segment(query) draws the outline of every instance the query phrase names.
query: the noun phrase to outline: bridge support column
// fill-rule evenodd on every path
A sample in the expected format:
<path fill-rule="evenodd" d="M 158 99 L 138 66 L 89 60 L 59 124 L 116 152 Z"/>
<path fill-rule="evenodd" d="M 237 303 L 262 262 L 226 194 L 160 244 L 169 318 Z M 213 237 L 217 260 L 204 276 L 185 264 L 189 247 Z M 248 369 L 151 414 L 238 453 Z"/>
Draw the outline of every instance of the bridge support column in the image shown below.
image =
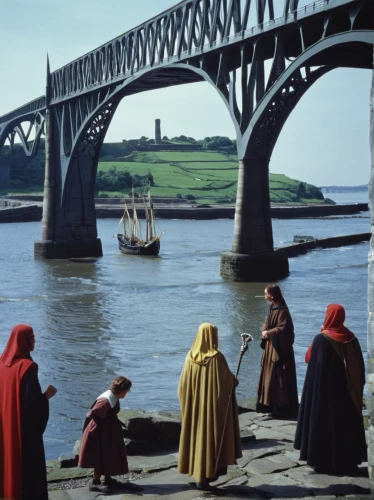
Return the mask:
<path fill-rule="evenodd" d="M 233 244 L 231 252 L 223 252 L 221 256 L 221 276 L 237 281 L 276 281 L 289 275 L 288 258 L 279 251 L 274 251 L 270 207 L 269 180 L 269 159 L 259 158 L 245 158 L 239 161 L 239 170 Z"/>
<path fill-rule="evenodd" d="M 42 240 L 38 240 L 34 242 L 34 256 L 38 258 L 55 258 L 55 248 L 54 243 L 56 224 L 55 225 L 56 187 L 54 166 L 52 137 L 53 133 L 53 110 L 46 108 L 45 130 L 45 172 L 44 185 L 43 206 L 42 229 Z"/>
<path fill-rule="evenodd" d="M 58 151 L 61 146 L 55 136 L 56 124 L 53 108 L 46 108 L 46 131 L 45 154 L 46 161 L 43 204 L 42 239 L 34 242 L 34 258 L 51 259 L 58 258 L 63 259 L 75 257 L 97 257 L 102 256 L 102 249 L 101 240 L 97 237 L 95 211 L 93 196 L 87 201 L 79 192 L 78 201 L 72 203 L 73 214 L 78 211 L 78 217 L 69 217 L 72 222 L 60 224 L 68 214 L 66 209 L 58 209 L 61 189 L 59 185 L 56 165 L 60 167 Z M 92 171 L 92 159 L 88 156 L 78 159 L 87 170 Z M 78 175 L 73 185 L 78 184 L 81 179 Z M 79 213 L 83 204 L 84 217 Z M 88 203 L 92 197 L 92 204 Z M 73 192 L 72 197 L 77 195 Z"/>

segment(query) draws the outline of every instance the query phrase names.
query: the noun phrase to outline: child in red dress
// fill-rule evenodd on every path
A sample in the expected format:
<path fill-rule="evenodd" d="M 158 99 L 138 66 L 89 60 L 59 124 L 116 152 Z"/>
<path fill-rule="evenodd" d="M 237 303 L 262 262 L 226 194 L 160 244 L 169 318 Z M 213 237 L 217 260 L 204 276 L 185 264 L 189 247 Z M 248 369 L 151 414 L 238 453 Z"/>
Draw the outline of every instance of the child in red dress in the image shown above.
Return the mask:
<path fill-rule="evenodd" d="M 89 487 L 89 491 L 95 491 L 106 493 L 119 487 L 137 486 L 130 483 L 122 483 L 110 477 L 129 473 L 126 451 L 121 424 L 117 416 L 120 409 L 119 400 L 124 398 L 132 386 L 132 381 L 122 376 L 118 376 L 113 379 L 110 389 L 99 396 L 94 403 L 87 415 L 84 426 L 80 452 L 79 467 L 94 469 L 93 480 Z M 100 480 L 102 475 L 106 476 L 103 484 Z"/>

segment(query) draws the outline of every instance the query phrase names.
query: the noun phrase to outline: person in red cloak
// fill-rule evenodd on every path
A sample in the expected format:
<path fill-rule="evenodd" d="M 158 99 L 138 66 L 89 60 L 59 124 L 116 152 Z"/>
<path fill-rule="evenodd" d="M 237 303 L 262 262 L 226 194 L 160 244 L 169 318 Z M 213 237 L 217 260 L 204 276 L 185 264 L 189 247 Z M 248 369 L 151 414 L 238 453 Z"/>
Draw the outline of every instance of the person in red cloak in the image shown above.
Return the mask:
<path fill-rule="evenodd" d="M 0 358 L 0 498 L 9 499 L 48 500 L 46 477 L 46 470 L 43 439 L 43 433 L 47 424 L 49 413 L 49 404 L 48 399 L 55 395 L 56 390 L 51 384 L 43 394 L 38 379 L 38 365 L 34 363 L 30 355 L 35 346 L 35 339 L 32 327 L 20 323 L 13 328 L 4 351 Z"/>
<path fill-rule="evenodd" d="M 329 304 L 326 309 L 326 313 L 321 333 L 315 337 L 305 356 L 308 365 L 300 407 L 294 447 L 300 451 L 300 459 L 305 461 L 319 473 L 354 474 L 357 469 L 357 465 L 367 460 L 367 453 L 362 413 L 363 390 L 365 382 L 365 367 L 359 342 L 353 333 L 344 326 L 345 310 L 340 304 Z"/>

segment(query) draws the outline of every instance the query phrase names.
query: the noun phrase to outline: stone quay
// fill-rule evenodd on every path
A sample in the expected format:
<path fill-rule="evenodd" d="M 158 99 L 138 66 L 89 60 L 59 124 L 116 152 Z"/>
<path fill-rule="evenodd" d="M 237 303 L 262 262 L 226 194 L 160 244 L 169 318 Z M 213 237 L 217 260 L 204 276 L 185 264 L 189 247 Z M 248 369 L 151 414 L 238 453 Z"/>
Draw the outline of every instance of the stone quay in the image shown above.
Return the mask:
<path fill-rule="evenodd" d="M 362 500 L 372 499 L 367 463 L 361 464 L 357 477 L 318 474 L 304 462 L 299 460 L 299 451 L 292 449 L 296 427 L 296 420 L 275 420 L 264 414 L 256 413 L 253 399 L 239 401 L 240 427 L 243 457 L 237 460 L 237 465 L 229 466 L 227 473 L 212 484 L 212 489 L 206 492 L 198 490 L 192 478 L 178 473 L 177 469 L 180 426 L 180 412 L 147 413 L 141 410 L 121 410 L 119 416 L 124 429 L 124 436 L 127 447 L 130 473 L 117 479 L 124 481 L 123 488 L 110 494 L 112 500 L 129 500 L 141 496 L 149 500 L 159 498 L 163 500 L 184 500 L 208 498 L 229 498 L 272 499 L 299 498 L 319 500 L 352 499 Z M 50 500 L 82 500 L 101 499 L 107 496 L 100 493 L 88 491 L 88 485 L 92 479 L 92 470 L 76 467 L 80 441 L 74 447 L 72 455 L 62 455 L 60 459 L 47 462 L 49 496 Z M 132 491 L 131 484 L 135 484 L 141 487 L 141 491 Z"/>

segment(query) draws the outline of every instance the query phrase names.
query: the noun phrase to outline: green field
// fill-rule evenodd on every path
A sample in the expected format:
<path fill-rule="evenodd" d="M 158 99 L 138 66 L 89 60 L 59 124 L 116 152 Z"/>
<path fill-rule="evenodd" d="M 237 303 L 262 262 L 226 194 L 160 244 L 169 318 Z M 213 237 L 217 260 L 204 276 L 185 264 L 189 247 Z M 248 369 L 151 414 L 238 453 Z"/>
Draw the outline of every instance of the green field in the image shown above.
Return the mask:
<path fill-rule="evenodd" d="M 151 193 L 155 196 L 164 196 L 171 197 L 193 195 L 198 203 L 207 202 L 211 203 L 222 202 L 233 203 L 237 194 L 238 163 L 235 155 L 229 155 L 208 151 L 187 152 L 181 151 L 158 151 L 154 152 L 135 152 L 128 156 L 120 157 L 110 161 L 100 161 L 98 171 L 109 172 L 114 166 L 117 172 L 125 171 L 142 176 L 152 173 L 154 183 Z M 305 197 L 299 190 L 300 180 L 291 179 L 282 174 L 270 174 L 270 188 L 271 202 L 321 202 L 322 200 L 313 197 L 308 191 L 315 187 L 305 184 L 306 192 Z M 100 191 L 97 195 L 118 196 L 128 194 L 129 188 L 119 192 Z"/>

